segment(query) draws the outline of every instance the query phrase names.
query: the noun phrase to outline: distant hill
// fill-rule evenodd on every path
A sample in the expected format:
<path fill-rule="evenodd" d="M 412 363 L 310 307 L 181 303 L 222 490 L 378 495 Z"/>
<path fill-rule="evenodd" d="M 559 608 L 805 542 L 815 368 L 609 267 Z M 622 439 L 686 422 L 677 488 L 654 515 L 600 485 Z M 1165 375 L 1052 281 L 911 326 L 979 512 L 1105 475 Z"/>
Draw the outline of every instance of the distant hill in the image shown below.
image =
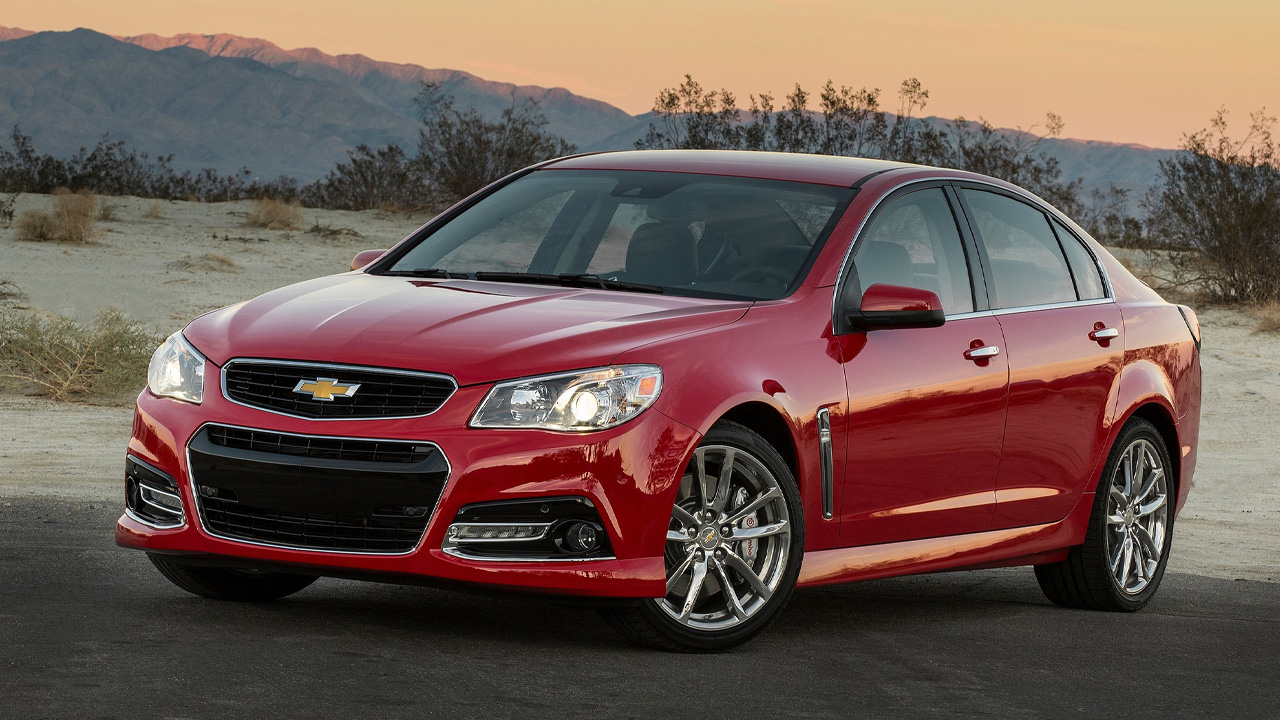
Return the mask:
<path fill-rule="evenodd" d="M 0 26 L 0 143 L 7 143 L 7 130 L 18 123 L 42 151 L 64 156 L 95 143 L 105 132 L 151 154 L 173 154 L 179 170 L 212 167 L 226 173 L 247 166 L 265 180 L 284 173 L 306 181 L 322 176 L 355 145 L 397 143 L 411 150 L 416 145 L 419 126 L 413 102 L 422 81 L 440 83 L 460 107 L 474 107 L 487 116 L 497 115 L 514 97 L 536 99 L 549 121 L 549 129 L 586 151 L 628 149 L 646 132 L 651 114 L 632 116 L 614 106 L 564 90 L 493 82 L 462 71 L 380 62 L 362 55 L 330 55 L 313 48 L 286 50 L 266 40 L 224 34 L 114 37 L 84 29 L 67 32 L 38 32 Z M 1111 182 L 1141 192 L 1155 180 L 1158 161 L 1173 151 L 1094 141 L 1052 139 L 1041 147 L 1061 161 L 1066 177 L 1083 177 L 1088 188 Z"/>

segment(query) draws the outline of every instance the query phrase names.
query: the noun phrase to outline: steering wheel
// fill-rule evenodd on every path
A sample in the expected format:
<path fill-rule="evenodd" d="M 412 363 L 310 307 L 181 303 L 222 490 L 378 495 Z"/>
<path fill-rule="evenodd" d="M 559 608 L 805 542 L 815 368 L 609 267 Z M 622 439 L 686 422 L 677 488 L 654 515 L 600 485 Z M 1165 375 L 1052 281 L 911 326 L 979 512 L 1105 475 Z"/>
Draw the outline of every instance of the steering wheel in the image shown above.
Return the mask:
<path fill-rule="evenodd" d="M 771 279 L 776 280 L 785 287 L 790 284 L 794 274 L 775 267 L 765 266 L 757 266 L 740 271 L 731 278 L 731 282 L 758 282 Z"/>

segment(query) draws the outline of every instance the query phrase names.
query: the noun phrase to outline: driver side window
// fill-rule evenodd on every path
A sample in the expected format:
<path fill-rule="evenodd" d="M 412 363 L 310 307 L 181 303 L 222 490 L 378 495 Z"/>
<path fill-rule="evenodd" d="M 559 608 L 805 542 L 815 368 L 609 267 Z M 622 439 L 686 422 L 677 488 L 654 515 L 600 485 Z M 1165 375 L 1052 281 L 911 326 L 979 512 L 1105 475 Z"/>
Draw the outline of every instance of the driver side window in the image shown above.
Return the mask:
<path fill-rule="evenodd" d="M 915 191 L 900 197 L 879 212 L 858 242 L 854 263 L 859 287 L 864 290 L 874 284 L 882 283 L 928 290 L 937 294 L 947 315 L 974 311 L 973 294 L 964 247 L 948 202 L 941 187 Z"/>

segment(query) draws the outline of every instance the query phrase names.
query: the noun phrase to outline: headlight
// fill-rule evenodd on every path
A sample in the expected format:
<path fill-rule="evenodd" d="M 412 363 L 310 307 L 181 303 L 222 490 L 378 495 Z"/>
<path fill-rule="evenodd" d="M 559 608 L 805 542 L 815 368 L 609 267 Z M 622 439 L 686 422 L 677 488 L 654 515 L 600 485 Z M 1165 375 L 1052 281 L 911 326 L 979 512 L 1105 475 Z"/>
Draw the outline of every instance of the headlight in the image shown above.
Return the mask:
<path fill-rule="evenodd" d="M 662 388 L 662 369 L 652 365 L 624 365 L 499 383 L 490 391 L 473 416 L 470 425 L 477 428 L 535 428 L 564 431 L 591 431 L 611 428 L 628 421 L 653 404 Z"/>
<path fill-rule="evenodd" d="M 148 370 L 148 388 L 153 395 L 172 398 L 198 404 L 202 401 L 204 382 L 205 358 L 187 342 L 180 332 L 170 336 L 153 354 Z"/>

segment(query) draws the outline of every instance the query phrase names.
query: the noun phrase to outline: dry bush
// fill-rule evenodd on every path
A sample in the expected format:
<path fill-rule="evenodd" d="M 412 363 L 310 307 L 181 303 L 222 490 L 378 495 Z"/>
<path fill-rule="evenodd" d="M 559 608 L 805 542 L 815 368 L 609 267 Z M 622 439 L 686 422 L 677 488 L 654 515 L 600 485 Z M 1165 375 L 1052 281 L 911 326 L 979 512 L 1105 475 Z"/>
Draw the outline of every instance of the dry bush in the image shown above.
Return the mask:
<path fill-rule="evenodd" d="M 261 198 L 254 201 L 253 208 L 246 217 L 247 226 L 276 230 L 299 230 L 304 219 L 299 205 L 274 198 Z"/>
<path fill-rule="evenodd" d="M 163 206 L 160 202 L 154 203 L 145 210 L 143 214 L 145 218 L 157 220 L 164 218 Z"/>
<path fill-rule="evenodd" d="M 90 325 L 82 325 L 67 317 L 8 311 L 0 313 L 0 382 L 31 386 L 40 394 L 56 400 L 69 400 L 95 398 L 115 399 L 138 390 L 145 382 L 147 366 L 152 352 L 162 339 L 124 317 L 118 310 L 104 308 Z"/>
<path fill-rule="evenodd" d="M 360 233 L 354 229 L 342 227 L 335 227 L 330 223 L 322 225 L 317 219 L 311 227 L 306 230 L 307 233 L 327 238 L 342 237 L 363 237 Z"/>
<path fill-rule="evenodd" d="M 97 220 L 107 222 L 117 220 L 118 204 L 109 199 L 103 198 L 98 202 Z"/>
<path fill-rule="evenodd" d="M 1280 302 L 1273 302 L 1268 303 L 1257 306 L 1252 309 L 1251 313 L 1257 321 L 1256 332 L 1275 332 L 1280 331 Z"/>
<path fill-rule="evenodd" d="M 85 244 L 91 239 L 97 213 L 98 200 L 92 193 L 83 190 L 77 193 L 72 193 L 64 188 L 59 188 L 50 195 L 52 208 L 49 212 L 34 210 L 25 212 L 17 218 L 15 225 L 16 237 L 20 240 L 39 242 L 52 242 Z"/>
<path fill-rule="evenodd" d="M 17 284 L 8 279 L 0 279 L 0 303 L 6 303 L 11 304 L 22 300 L 25 296 Z"/>
<path fill-rule="evenodd" d="M 9 194 L 4 196 L 0 197 L 0 226 L 7 226 L 11 224 L 14 219 L 17 194 Z"/>
<path fill-rule="evenodd" d="M 214 272 L 235 273 L 241 270 L 240 266 L 231 258 L 213 253 L 206 253 L 199 256 L 193 256 L 189 255 L 167 264 L 170 269 L 192 272 Z"/>

